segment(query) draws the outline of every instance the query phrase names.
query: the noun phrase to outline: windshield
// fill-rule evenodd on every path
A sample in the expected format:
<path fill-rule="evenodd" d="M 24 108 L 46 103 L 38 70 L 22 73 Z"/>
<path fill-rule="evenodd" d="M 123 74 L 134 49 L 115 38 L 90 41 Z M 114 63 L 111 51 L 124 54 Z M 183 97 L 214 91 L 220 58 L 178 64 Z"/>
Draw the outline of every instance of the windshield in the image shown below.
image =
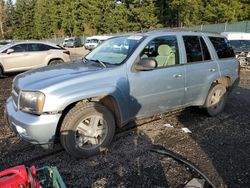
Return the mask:
<path fill-rule="evenodd" d="M 97 39 L 89 39 L 84 43 L 98 43 L 100 41 Z"/>
<path fill-rule="evenodd" d="M 86 56 L 87 61 L 88 60 L 96 60 L 101 61 L 101 62 L 115 65 L 120 64 L 122 63 L 142 40 L 144 38 L 141 36 L 124 36 L 122 37 L 118 37 L 110 39 L 106 41 L 99 46 Z"/>
<path fill-rule="evenodd" d="M 5 49 L 7 47 L 11 45 L 11 43 L 7 43 L 9 44 L 1 45 L 0 43 L 0 54 L 1 52 L 1 51 Z"/>
<path fill-rule="evenodd" d="M 231 45 L 234 49 L 250 49 L 250 40 L 231 40 L 229 41 Z"/>

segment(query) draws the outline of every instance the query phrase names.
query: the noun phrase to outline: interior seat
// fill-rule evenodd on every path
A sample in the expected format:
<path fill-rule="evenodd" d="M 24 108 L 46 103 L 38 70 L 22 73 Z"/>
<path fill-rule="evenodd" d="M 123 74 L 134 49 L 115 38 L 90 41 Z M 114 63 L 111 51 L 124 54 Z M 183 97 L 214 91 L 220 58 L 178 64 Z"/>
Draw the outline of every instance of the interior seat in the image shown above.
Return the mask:
<path fill-rule="evenodd" d="M 155 58 L 158 64 L 158 67 L 168 66 L 170 65 L 174 65 L 175 63 L 175 54 L 173 49 L 169 46 L 165 44 L 158 46 L 158 56 L 155 57 L 157 58 Z"/>

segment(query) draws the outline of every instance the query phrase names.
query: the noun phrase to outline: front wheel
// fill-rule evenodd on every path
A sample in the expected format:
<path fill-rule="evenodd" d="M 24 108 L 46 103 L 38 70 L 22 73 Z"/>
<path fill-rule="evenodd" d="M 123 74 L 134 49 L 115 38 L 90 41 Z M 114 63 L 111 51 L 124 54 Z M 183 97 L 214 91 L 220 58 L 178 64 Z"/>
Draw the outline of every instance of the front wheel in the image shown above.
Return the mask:
<path fill-rule="evenodd" d="M 209 93 L 207 97 L 205 105 L 207 113 L 210 116 L 215 116 L 219 114 L 219 113 L 223 111 L 226 101 L 227 96 L 227 92 L 226 87 L 222 84 L 213 84 L 210 89 Z"/>
<path fill-rule="evenodd" d="M 107 147 L 111 142 L 115 132 L 115 123 L 114 118 L 111 112 L 104 106 L 98 103 L 90 102 L 92 103 L 87 103 L 81 102 L 71 109 L 65 117 L 61 127 L 60 134 L 60 139 L 63 146 L 68 153 L 78 158 L 86 157 L 94 155 L 98 153 L 103 149 Z"/>

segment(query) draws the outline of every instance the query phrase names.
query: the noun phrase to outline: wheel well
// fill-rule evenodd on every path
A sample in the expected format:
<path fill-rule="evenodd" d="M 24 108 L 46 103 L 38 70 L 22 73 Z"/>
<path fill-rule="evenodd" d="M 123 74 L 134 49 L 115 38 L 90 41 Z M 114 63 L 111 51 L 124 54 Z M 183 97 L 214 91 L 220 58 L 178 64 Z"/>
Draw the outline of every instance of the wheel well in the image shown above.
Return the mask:
<path fill-rule="evenodd" d="M 117 103 L 114 97 L 109 95 L 107 96 L 105 96 L 100 99 L 100 103 L 101 103 L 109 109 L 112 113 L 114 115 L 116 126 L 121 127 L 121 114 Z"/>
<path fill-rule="evenodd" d="M 1 63 L 0 64 L 0 68 L 2 71 L 2 73 L 4 73 L 4 69 Z"/>
<path fill-rule="evenodd" d="M 214 83 L 219 83 L 224 85 L 224 87 L 225 85 L 227 89 L 230 85 L 231 83 L 231 78 L 226 76 L 222 77 L 221 77 L 215 80 Z"/>
<path fill-rule="evenodd" d="M 48 66 L 52 61 L 56 60 L 60 60 L 64 62 L 63 59 L 59 58 L 55 58 L 51 59 L 48 63 Z"/>
<path fill-rule="evenodd" d="M 79 103 L 86 102 L 99 102 L 103 105 L 109 109 L 114 116 L 116 125 L 117 127 L 121 127 L 121 117 L 119 109 L 116 101 L 114 97 L 109 95 L 105 96 L 103 96 L 91 98 L 86 99 L 74 102 L 67 106 L 62 112 L 62 114 L 59 120 L 56 131 L 56 138 L 59 138 L 61 126 L 64 119 L 67 113 L 75 106 Z"/>

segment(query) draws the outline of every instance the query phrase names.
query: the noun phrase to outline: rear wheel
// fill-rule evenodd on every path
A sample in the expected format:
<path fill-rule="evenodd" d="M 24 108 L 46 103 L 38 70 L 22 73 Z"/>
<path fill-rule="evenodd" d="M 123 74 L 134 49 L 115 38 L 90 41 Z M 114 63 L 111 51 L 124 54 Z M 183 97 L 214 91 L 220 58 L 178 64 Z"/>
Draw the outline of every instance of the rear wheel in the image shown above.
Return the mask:
<path fill-rule="evenodd" d="M 223 111 L 226 101 L 227 96 L 227 92 L 226 87 L 222 84 L 213 84 L 211 87 L 205 103 L 207 114 L 210 116 L 215 116 L 219 114 L 219 113 Z"/>
<path fill-rule="evenodd" d="M 50 61 L 48 65 L 54 65 L 63 63 L 63 61 L 59 59 L 55 60 Z"/>
<path fill-rule="evenodd" d="M 98 153 L 108 146 L 112 140 L 115 132 L 115 123 L 114 118 L 111 112 L 104 106 L 98 103 L 90 102 L 92 103 L 82 103 L 84 102 L 78 104 L 67 113 L 61 127 L 60 134 L 61 143 L 68 153 L 78 158 L 86 157 L 94 155 Z"/>

